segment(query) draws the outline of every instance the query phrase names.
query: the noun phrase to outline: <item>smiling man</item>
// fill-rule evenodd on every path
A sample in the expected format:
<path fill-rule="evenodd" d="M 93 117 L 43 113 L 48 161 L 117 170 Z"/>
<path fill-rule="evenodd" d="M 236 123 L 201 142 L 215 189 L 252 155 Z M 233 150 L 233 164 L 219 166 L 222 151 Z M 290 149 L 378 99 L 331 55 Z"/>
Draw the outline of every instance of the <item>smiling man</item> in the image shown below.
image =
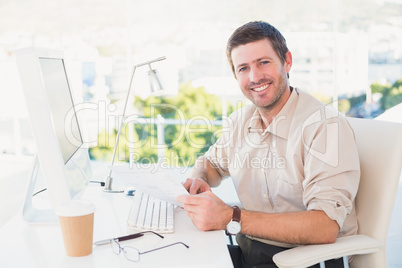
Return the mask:
<path fill-rule="evenodd" d="M 264 114 L 263 118 L 265 126 L 268 126 L 272 120 L 285 104 L 290 95 L 290 88 L 287 79 L 287 74 L 290 70 L 292 63 L 292 57 L 289 51 L 286 52 L 284 61 L 283 63 L 273 48 L 269 39 L 264 39 L 237 46 L 231 50 L 231 61 L 234 74 L 244 95 Z"/>
<path fill-rule="evenodd" d="M 237 29 L 230 38 L 227 45 L 227 56 L 234 75 L 243 93 L 252 103 L 231 114 L 224 127 L 222 135 L 203 157 L 198 158 L 190 176 L 184 184 L 190 195 L 178 197 L 196 227 L 203 231 L 214 230 L 225 230 L 230 234 L 235 234 L 239 246 L 229 247 L 234 267 L 275 267 L 271 257 L 284 249 L 303 244 L 333 243 L 338 237 L 357 234 L 357 222 L 354 207 L 354 200 L 358 187 L 360 175 L 359 161 L 353 132 L 344 117 L 334 110 L 298 88 L 294 88 L 289 85 L 289 72 L 292 66 L 292 55 L 287 47 L 285 39 L 276 28 L 265 22 L 250 22 Z M 231 177 L 242 205 L 230 207 L 211 192 L 211 188 L 219 185 L 223 178 Z M 342 259 L 325 262 L 328 267 L 342 267 Z"/>

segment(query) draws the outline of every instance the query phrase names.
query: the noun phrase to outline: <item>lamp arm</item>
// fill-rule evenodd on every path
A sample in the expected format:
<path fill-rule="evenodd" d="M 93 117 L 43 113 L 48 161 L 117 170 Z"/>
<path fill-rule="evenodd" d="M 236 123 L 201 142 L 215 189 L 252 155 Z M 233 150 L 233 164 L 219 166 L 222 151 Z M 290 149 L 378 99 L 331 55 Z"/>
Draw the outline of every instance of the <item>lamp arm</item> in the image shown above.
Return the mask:
<path fill-rule="evenodd" d="M 120 123 L 116 139 L 112 157 L 111 166 L 109 173 L 109 174 L 106 179 L 104 191 L 111 191 L 112 178 L 111 176 L 112 172 L 112 168 L 114 164 L 116 154 L 120 135 L 121 131 L 125 118 L 128 101 L 131 91 L 132 84 L 136 69 L 137 69 L 138 65 L 135 65 L 133 69 L 126 98 L 122 116 L 122 119 Z"/>
<path fill-rule="evenodd" d="M 127 94 L 123 111 L 123 117 L 120 123 L 116 139 L 112 157 L 111 166 L 110 170 L 105 182 L 105 186 L 103 190 L 107 192 L 123 192 L 121 191 L 115 191 L 111 189 L 112 182 L 112 178 L 111 176 L 112 172 L 112 168 L 114 164 L 118 145 L 122 127 L 125 119 L 126 111 L 127 106 L 129 97 L 130 96 L 132 84 L 136 69 L 139 67 L 146 65 L 150 65 L 152 63 L 159 61 L 165 60 L 166 58 L 167 57 L 163 56 L 152 60 L 135 65 L 134 66 L 131 77 L 128 90 L 127 89 Z"/>

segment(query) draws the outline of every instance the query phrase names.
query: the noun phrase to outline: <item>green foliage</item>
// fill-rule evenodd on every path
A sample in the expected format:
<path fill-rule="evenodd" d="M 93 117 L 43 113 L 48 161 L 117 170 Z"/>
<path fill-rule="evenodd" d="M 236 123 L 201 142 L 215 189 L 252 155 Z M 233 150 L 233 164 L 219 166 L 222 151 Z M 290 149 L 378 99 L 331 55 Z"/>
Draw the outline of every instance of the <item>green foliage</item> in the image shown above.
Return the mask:
<path fill-rule="evenodd" d="M 371 88 L 371 92 L 374 93 L 379 93 L 383 94 L 389 90 L 390 86 L 391 85 L 385 85 L 377 83 L 373 83 L 370 87 Z"/>
<path fill-rule="evenodd" d="M 338 101 L 338 110 L 344 114 L 345 114 L 350 110 L 351 106 L 350 101 L 347 99 L 342 99 Z"/>
<path fill-rule="evenodd" d="M 363 94 L 359 96 L 352 97 L 348 99 L 351 107 L 353 107 L 365 101 L 366 99 L 366 94 Z"/>
<path fill-rule="evenodd" d="M 89 149 L 89 154 L 91 159 L 101 160 L 106 161 L 110 161 L 112 157 L 114 143 L 110 143 L 110 141 L 116 140 L 115 139 L 117 132 L 118 131 L 112 131 L 114 132 L 110 135 L 107 134 L 106 130 L 103 130 L 98 136 L 98 146 Z"/>
<path fill-rule="evenodd" d="M 392 86 L 394 88 L 398 88 L 399 91 L 402 85 L 402 78 L 401 78 L 395 82 Z"/>
<path fill-rule="evenodd" d="M 384 94 L 381 100 L 382 100 L 381 103 L 384 109 L 385 110 L 390 108 L 400 103 L 402 103 L 402 79 L 400 79 L 397 81 L 387 90 L 387 94 Z"/>
<path fill-rule="evenodd" d="M 137 97 L 134 104 L 137 109 L 143 109 L 144 117 L 151 118 L 155 118 L 157 114 L 161 114 L 165 118 L 183 119 L 183 117 L 190 118 L 197 116 L 204 116 L 211 120 L 215 120 L 222 112 L 222 105 L 218 97 L 207 93 L 204 88 L 193 88 L 190 83 L 186 85 L 182 85 L 178 94 L 174 98 L 164 97 L 159 98 L 157 97 L 150 97 L 145 100 L 143 100 Z"/>
<path fill-rule="evenodd" d="M 373 83 L 370 87 L 372 94 L 380 94 L 381 98 L 380 99 L 380 109 L 370 116 L 378 116 L 382 112 L 402 102 L 402 77 L 392 85 L 387 84 L 385 85 L 377 83 Z M 352 109 L 363 109 L 364 105 L 363 105 L 366 99 L 366 94 L 362 94 L 362 95 L 343 100 L 342 99 L 343 103 L 339 102 L 339 110 L 345 113 L 349 111 L 349 115 Z M 357 114 L 352 115 L 356 116 Z"/>
<path fill-rule="evenodd" d="M 380 93 L 382 94 L 381 103 L 381 107 L 384 111 L 402 102 L 402 78 L 398 80 L 391 86 L 392 85 L 383 85 L 376 83 L 375 83 L 371 85 L 371 89 L 373 93 Z"/>
<path fill-rule="evenodd" d="M 193 165 L 197 157 L 206 152 L 211 145 L 216 141 L 219 136 L 221 126 L 216 126 L 209 123 L 212 121 L 222 119 L 222 104 L 220 100 L 216 95 L 208 94 L 203 87 L 195 88 L 190 84 L 182 85 L 178 93 L 175 97 L 150 97 L 144 100 L 135 96 L 133 105 L 146 118 L 156 119 L 160 115 L 165 119 L 173 119 L 180 120 L 181 125 L 164 124 L 164 159 L 161 160 L 167 164 L 173 166 L 189 166 Z M 127 162 L 131 160 L 140 163 L 150 163 L 158 161 L 157 129 L 157 125 L 153 124 L 135 124 L 133 127 L 131 144 L 128 140 L 129 135 L 128 126 L 125 126 L 125 130 L 120 137 L 119 148 L 119 159 Z M 103 141 L 107 139 L 109 144 L 99 142 L 98 147 L 90 149 L 91 157 L 97 159 L 110 160 L 113 150 L 114 143 L 109 142 L 115 139 L 116 130 L 109 137 L 104 131 L 99 135 L 98 139 Z M 229 103 L 227 104 L 228 115 L 241 106 L 235 107 Z M 197 120 L 204 122 L 204 125 L 191 124 Z"/>

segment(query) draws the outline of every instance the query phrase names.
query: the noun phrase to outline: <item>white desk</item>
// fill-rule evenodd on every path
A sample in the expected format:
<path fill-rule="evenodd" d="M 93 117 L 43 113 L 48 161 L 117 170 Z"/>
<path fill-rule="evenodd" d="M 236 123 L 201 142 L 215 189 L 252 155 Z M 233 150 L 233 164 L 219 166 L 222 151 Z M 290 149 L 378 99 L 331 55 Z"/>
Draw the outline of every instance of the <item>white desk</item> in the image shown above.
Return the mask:
<path fill-rule="evenodd" d="M 94 247 L 91 255 L 83 257 L 70 257 L 66 256 L 59 224 L 37 225 L 30 225 L 25 223 L 20 212 L 0 229 L 0 267 L 38 267 L 42 268 L 49 267 L 138 267 L 233 267 L 226 245 L 227 241 L 222 231 L 204 232 L 197 230 L 187 216 L 185 211 L 178 208 L 175 212 L 175 234 L 166 234 L 164 240 L 151 234 L 137 239 L 121 242 L 122 246 L 128 245 L 136 247 L 141 251 L 158 247 L 179 241 L 186 243 L 190 248 L 188 249 L 181 245 L 177 245 L 154 252 L 142 255 L 140 262 L 134 263 L 126 260 L 123 254 L 115 255 L 109 245 Z M 92 200 L 96 206 L 94 230 L 94 241 L 105 239 L 127 234 L 126 229 L 126 221 L 131 203 L 131 198 L 122 194 L 116 194 L 104 193 L 99 185 L 90 185 L 83 198 Z"/>

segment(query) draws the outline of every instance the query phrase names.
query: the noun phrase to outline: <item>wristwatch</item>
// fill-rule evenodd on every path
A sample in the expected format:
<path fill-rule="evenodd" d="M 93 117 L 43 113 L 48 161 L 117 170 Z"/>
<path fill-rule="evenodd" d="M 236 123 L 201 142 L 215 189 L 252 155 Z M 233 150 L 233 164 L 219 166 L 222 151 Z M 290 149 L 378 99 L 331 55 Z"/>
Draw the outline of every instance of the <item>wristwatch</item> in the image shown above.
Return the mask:
<path fill-rule="evenodd" d="M 237 206 L 233 206 L 233 215 L 231 221 L 227 224 L 226 229 L 226 235 L 234 235 L 238 234 L 241 230 L 241 220 L 240 222 L 241 216 L 241 211 L 239 207 Z"/>

